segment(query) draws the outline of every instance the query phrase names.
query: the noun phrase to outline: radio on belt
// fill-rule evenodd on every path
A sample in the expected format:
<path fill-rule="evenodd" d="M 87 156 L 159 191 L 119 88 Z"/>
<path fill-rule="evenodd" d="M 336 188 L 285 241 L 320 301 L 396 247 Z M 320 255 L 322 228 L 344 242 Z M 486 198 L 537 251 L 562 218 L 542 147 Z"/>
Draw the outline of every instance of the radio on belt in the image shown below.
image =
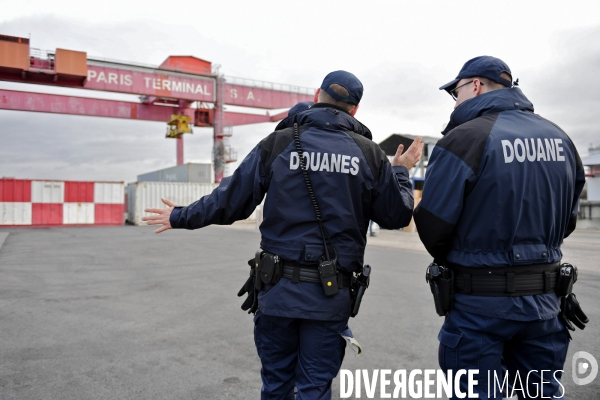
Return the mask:
<path fill-rule="evenodd" d="M 336 260 L 325 260 L 320 263 L 318 268 L 321 281 L 324 290 L 325 296 L 330 296 L 334 295 L 338 293 L 337 274 Z"/>

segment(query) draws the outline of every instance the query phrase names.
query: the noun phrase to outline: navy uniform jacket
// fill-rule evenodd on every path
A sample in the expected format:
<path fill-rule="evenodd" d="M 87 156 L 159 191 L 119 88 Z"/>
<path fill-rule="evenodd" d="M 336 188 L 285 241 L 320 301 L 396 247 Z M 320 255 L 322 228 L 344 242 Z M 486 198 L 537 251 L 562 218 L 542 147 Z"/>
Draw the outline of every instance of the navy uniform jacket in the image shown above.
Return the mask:
<path fill-rule="evenodd" d="M 345 272 L 356 272 L 362 269 L 369 219 L 377 222 L 381 227 L 391 229 L 406 226 L 412 217 L 413 201 L 411 185 L 406 167 L 392 167 L 383 151 L 369 139 L 371 133 L 349 114 L 329 104 L 316 104 L 312 108 L 294 115 L 287 123 L 301 125 L 300 137 L 309 174 L 325 226 L 338 254 L 338 268 Z M 282 259 L 315 266 L 324 252 L 323 242 L 314 211 L 299 165 L 292 127 L 272 133 L 258 144 L 243 161 L 231 177 L 225 178 L 213 192 L 187 207 L 176 207 L 171 214 L 171 225 L 175 228 L 195 229 L 212 224 L 229 224 L 248 217 L 266 194 L 261 225 L 261 249 L 279 255 Z M 335 296 L 325 297 L 320 284 L 300 282 L 296 284 L 284 278 L 277 284 L 258 294 L 260 311 L 267 315 L 325 320 L 342 320 L 350 315 L 350 298 L 348 288 L 343 289 Z"/>
<path fill-rule="evenodd" d="M 433 151 L 427 169 L 422 200 L 415 211 L 415 220 L 419 234 L 428 251 L 438 262 L 476 268 L 482 266 L 495 267 L 553 263 L 562 259 L 561 245 L 563 240 L 575 229 L 578 199 L 585 182 L 585 175 L 579 155 L 569 137 L 557 126 L 533 113 L 533 106 L 518 87 L 493 91 L 465 101 L 453 113 L 449 124 Z M 525 321 L 552 318 L 559 313 L 559 302 L 555 294 L 514 297 L 488 297 L 458 294 L 455 297 L 455 308 L 472 313 L 491 317 Z"/>

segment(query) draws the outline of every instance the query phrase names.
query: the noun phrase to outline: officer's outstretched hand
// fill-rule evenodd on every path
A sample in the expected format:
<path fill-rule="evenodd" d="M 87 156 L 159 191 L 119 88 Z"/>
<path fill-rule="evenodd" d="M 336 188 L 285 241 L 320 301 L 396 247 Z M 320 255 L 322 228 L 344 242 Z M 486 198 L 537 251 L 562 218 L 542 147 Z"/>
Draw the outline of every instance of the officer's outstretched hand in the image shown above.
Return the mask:
<path fill-rule="evenodd" d="M 174 203 L 162 197 L 161 200 L 164 204 L 168 206 L 167 208 L 149 208 L 144 210 L 145 212 L 150 213 L 157 214 L 155 215 L 147 216 L 142 218 L 142 221 L 146 221 L 148 225 L 163 225 L 153 232 L 157 234 L 167 230 L 172 229 L 170 222 L 170 216 L 172 211 L 175 206 Z"/>
<path fill-rule="evenodd" d="M 397 152 L 392 160 L 392 166 L 404 166 L 409 169 L 413 168 L 420 159 L 422 154 L 423 148 L 423 143 L 421 137 L 416 137 L 410 147 L 402 154 L 404 147 L 402 144 L 398 146 Z"/>

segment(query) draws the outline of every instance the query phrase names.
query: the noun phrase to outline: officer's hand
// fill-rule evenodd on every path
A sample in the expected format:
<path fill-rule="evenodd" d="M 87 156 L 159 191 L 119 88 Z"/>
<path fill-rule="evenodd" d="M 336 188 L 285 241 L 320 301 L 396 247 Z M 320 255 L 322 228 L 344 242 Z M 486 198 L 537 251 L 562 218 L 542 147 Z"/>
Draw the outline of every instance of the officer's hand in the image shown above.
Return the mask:
<path fill-rule="evenodd" d="M 146 221 L 148 225 L 163 225 L 153 232 L 157 234 L 162 232 L 166 230 L 172 229 L 170 222 L 170 216 L 175 204 L 167 199 L 161 198 L 161 201 L 169 208 L 149 208 L 144 210 L 144 212 L 158 214 L 156 215 L 147 216 L 142 218 L 142 221 Z"/>
<path fill-rule="evenodd" d="M 409 148 L 402 154 L 404 148 L 403 144 L 399 145 L 396 153 L 392 161 L 392 166 L 404 166 L 409 169 L 413 168 L 420 159 L 422 154 L 423 146 L 422 138 L 417 136 Z"/>

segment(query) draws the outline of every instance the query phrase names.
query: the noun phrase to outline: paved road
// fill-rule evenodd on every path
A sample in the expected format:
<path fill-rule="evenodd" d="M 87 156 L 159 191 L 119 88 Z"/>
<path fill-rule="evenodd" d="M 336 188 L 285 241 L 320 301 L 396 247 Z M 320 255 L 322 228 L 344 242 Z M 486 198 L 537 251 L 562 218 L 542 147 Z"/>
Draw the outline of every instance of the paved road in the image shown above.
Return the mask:
<path fill-rule="evenodd" d="M 247 277 L 246 260 L 252 257 L 260 237 L 252 225 L 239 224 L 233 227 L 211 227 L 197 231 L 174 231 L 156 235 L 147 227 L 21 229 L 1 230 L 9 233 L 0 249 L 0 399 L 249 399 L 260 397 L 260 366 L 253 343 L 252 318 L 238 308 L 242 301 L 234 295 Z M 437 369 L 437 333 L 443 320 L 434 314 L 431 296 L 424 281 L 424 270 L 429 260 L 416 234 L 382 231 L 367 246 L 366 261 L 374 267 L 374 276 L 360 314 L 350 325 L 366 352 L 358 359 L 348 350 L 343 369 Z M 597 259 L 600 237 L 599 231 L 578 231 L 564 243 L 565 253 L 579 264 L 582 274 L 575 290 L 592 321 L 584 331 L 576 331 L 567 360 L 564 383 L 570 399 L 598 399 L 600 379 L 585 387 L 574 386 L 571 376 L 571 354 L 583 349 L 600 359 L 600 267 Z M 334 395 L 339 394 L 337 378 L 334 382 Z"/>

